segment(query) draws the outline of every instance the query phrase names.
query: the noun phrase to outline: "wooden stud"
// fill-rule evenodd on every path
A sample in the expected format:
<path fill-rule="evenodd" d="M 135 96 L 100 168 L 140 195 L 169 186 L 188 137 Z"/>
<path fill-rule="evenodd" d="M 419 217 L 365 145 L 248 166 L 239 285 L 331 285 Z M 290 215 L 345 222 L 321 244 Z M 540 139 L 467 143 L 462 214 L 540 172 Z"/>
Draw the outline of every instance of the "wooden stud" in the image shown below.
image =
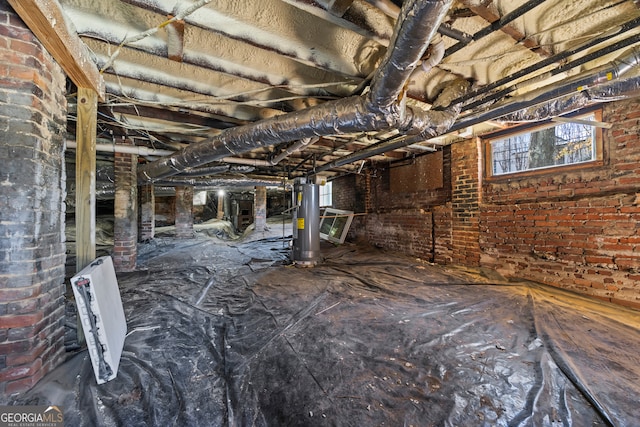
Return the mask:
<path fill-rule="evenodd" d="M 96 139 L 97 117 L 97 94 L 93 89 L 78 88 L 77 124 L 76 135 L 77 146 L 76 151 L 76 271 L 79 271 L 95 259 L 96 255 L 95 243 L 96 225 L 95 211 L 96 203 Z"/>

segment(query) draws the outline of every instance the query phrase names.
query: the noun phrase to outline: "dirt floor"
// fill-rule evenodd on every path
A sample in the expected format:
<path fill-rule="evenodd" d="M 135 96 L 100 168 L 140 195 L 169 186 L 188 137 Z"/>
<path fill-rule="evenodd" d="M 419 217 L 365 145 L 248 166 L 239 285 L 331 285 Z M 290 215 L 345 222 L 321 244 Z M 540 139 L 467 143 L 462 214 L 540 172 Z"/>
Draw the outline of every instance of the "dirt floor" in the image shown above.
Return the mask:
<path fill-rule="evenodd" d="M 42 380 L 32 391 L 17 398 L 13 404 L 54 404 L 63 406 L 67 426 L 84 426 L 555 426 L 638 425 L 640 414 L 640 314 L 539 285 L 507 282 L 485 272 L 443 267 L 369 247 L 346 244 L 342 246 L 322 245 L 323 261 L 314 268 L 297 268 L 289 264 L 288 240 L 274 233 L 227 242 L 201 234 L 187 241 L 161 237 L 140 246 L 139 271 L 118 276 L 128 329 L 117 379 L 97 386 L 87 350 L 70 351 L 68 361 Z"/>

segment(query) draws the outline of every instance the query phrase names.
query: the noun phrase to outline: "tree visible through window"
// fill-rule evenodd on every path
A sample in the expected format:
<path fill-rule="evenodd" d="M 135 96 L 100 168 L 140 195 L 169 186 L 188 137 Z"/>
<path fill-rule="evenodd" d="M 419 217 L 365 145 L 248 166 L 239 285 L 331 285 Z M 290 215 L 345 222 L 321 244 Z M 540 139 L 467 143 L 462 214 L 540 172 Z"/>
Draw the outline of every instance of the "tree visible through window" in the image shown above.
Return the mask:
<path fill-rule="evenodd" d="M 319 198 L 320 206 L 323 207 L 332 206 L 332 182 L 328 181 L 324 185 L 320 185 L 319 192 Z"/>
<path fill-rule="evenodd" d="M 565 123 L 525 133 L 520 133 L 501 139 L 491 141 L 492 175 L 498 175 L 587 162 L 597 160 L 596 131 L 597 127 L 584 123 L 584 121 L 594 121 L 596 116 L 592 115 L 575 122 Z"/>

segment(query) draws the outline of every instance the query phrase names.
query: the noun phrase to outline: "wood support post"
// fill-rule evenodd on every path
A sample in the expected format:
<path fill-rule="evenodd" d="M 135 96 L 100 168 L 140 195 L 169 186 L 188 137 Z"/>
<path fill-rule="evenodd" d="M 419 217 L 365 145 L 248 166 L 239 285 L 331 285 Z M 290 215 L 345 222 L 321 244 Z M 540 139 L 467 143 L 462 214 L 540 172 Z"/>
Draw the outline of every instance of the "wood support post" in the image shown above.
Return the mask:
<path fill-rule="evenodd" d="M 97 94 L 93 89 L 78 88 L 77 124 L 76 135 L 77 146 L 76 155 L 76 271 L 79 271 L 95 259 L 96 255 L 95 241 L 96 223 L 95 211 L 96 203 L 95 187 L 96 183 L 96 138 L 97 116 Z"/>

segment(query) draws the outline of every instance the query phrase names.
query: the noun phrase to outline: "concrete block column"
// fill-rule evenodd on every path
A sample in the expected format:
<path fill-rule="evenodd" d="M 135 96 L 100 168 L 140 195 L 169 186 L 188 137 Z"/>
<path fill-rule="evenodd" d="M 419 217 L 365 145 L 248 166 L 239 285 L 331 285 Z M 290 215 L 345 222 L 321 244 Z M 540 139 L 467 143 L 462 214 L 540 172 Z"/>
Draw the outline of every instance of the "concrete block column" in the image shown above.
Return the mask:
<path fill-rule="evenodd" d="M 140 210 L 139 239 L 143 241 L 153 239 L 155 235 L 155 191 L 153 185 L 144 185 L 139 188 Z"/>
<path fill-rule="evenodd" d="M 255 232 L 264 232 L 267 228 L 266 224 L 267 206 L 267 188 L 264 186 L 255 186 L 254 205 L 254 216 Z"/>
<path fill-rule="evenodd" d="M 175 188 L 176 192 L 176 213 L 175 217 L 176 237 L 179 238 L 193 238 L 193 201 L 194 191 L 192 186 L 180 186 Z"/>
<path fill-rule="evenodd" d="M 132 271 L 136 269 L 137 253 L 138 214 L 137 209 L 137 154 L 115 153 L 114 158 L 115 183 L 114 218 L 114 241 L 113 260 L 116 271 Z M 134 145 L 132 140 L 124 140 L 118 145 Z"/>
<path fill-rule="evenodd" d="M 0 52 L 3 58 L 0 64 L 0 158 L 5 159 L 0 170 L 0 405 L 13 394 L 22 392 L 30 388 L 47 373 L 64 360 L 65 216 L 66 177 L 64 158 L 64 140 L 66 129 L 65 75 L 18 16 L 5 1 L 0 0 Z"/>

